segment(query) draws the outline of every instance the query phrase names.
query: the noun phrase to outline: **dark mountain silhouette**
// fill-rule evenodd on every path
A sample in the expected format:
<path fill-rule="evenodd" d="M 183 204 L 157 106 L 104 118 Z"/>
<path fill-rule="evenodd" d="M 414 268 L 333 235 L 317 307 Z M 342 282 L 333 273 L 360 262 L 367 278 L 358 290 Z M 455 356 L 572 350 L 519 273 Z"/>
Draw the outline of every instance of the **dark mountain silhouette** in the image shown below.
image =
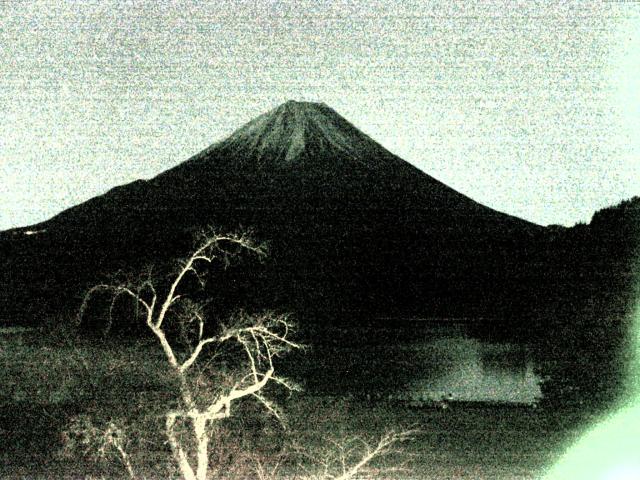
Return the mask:
<path fill-rule="evenodd" d="M 257 237 L 269 241 L 271 253 L 267 265 L 253 269 L 251 275 L 229 273 L 225 278 L 235 290 L 227 296 L 237 305 L 269 306 L 341 317 L 424 316 L 494 316 L 514 314 L 527 296 L 535 257 L 528 245 L 542 237 L 544 228 L 482 206 L 422 172 L 380 146 L 323 103 L 288 102 L 246 124 L 228 138 L 152 179 L 121 186 L 68 210 L 39 225 L 6 232 L 1 236 L 6 260 L 4 312 L 9 312 L 8 320 L 26 316 L 22 311 L 47 313 L 76 308 L 83 289 L 105 273 L 165 261 L 187 251 L 192 232 L 203 226 L 212 224 L 223 231 L 251 227 Z"/>
<path fill-rule="evenodd" d="M 591 224 L 572 227 L 544 227 L 492 210 L 451 189 L 383 148 L 324 104 L 288 102 L 242 126 L 228 138 L 154 178 L 130 183 L 65 211 L 41 224 L 0 233 L 1 270 L 0 323 L 36 323 L 75 314 L 87 288 L 116 270 L 135 272 L 152 263 L 158 272 L 191 249 L 193 233 L 210 224 L 222 232 L 251 228 L 255 238 L 269 242 L 270 255 L 264 264 L 249 259 L 211 279 L 207 292 L 218 315 L 239 308 L 273 308 L 294 312 L 301 323 L 316 327 L 330 322 L 352 325 L 381 321 L 388 325 L 406 317 L 474 319 L 477 336 L 538 342 L 542 368 L 577 385 L 607 379 L 607 389 L 619 381 L 614 364 L 625 344 L 625 312 L 632 297 L 638 241 L 638 199 L 595 214 Z M 567 391 L 559 381 L 549 389 L 558 398 Z M 580 360 L 591 356 L 601 369 Z"/>

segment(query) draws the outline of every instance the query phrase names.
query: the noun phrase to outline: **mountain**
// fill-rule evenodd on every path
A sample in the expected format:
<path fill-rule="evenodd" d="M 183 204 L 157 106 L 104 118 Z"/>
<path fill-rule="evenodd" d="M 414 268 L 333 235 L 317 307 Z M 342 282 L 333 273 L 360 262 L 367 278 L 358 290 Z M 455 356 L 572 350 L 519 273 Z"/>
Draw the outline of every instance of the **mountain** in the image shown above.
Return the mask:
<path fill-rule="evenodd" d="M 146 264 L 164 264 L 188 251 L 193 232 L 209 224 L 220 230 L 251 228 L 255 237 L 268 242 L 271 254 L 264 265 L 250 263 L 223 273 L 212 292 L 227 309 L 243 306 L 287 309 L 318 321 L 364 321 L 386 317 L 471 317 L 521 321 L 532 314 L 528 307 L 544 272 L 539 268 L 548 234 L 548 229 L 490 209 L 455 191 L 386 150 L 324 104 L 290 101 L 252 120 L 226 138 L 151 180 L 138 180 L 62 212 L 44 223 L 0 233 L 4 266 L 0 281 L 5 285 L 0 302 L 5 322 L 28 322 L 77 309 L 84 290 L 106 274 L 120 270 L 134 271 Z"/>

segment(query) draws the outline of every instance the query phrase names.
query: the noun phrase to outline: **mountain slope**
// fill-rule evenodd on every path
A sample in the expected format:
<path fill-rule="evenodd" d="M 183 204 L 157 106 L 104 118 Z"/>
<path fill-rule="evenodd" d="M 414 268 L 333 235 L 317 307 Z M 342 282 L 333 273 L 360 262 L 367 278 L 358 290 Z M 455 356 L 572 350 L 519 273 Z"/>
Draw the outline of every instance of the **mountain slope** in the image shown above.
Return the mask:
<path fill-rule="evenodd" d="M 146 263 L 162 263 L 187 251 L 191 233 L 208 224 L 225 231 L 251 227 L 258 238 L 270 242 L 269 263 L 224 274 L 225 296 L 229 308 L 247 305 L 282 308 L 329 318 L 367 318 L 387 315 L 508 316 L 520 314 L 537 280 L 535 267 L 545 228 L 489 209 L 437 181 L 381 147 L 326 105 L 300 102 L 289 102 L 253 120 L 231 135 L 183 163 L 147 181 L 139 181 L 116 188 L 28 229 L 42 233 L 27 236 L 25 228 L 3 233 L 1 241 L 5 251 L 4 298 L 0 298 L 12 318 L 75 309 L 84 288 L 95 282 L 100 275 L 120 269 L 135 269 Z"/>

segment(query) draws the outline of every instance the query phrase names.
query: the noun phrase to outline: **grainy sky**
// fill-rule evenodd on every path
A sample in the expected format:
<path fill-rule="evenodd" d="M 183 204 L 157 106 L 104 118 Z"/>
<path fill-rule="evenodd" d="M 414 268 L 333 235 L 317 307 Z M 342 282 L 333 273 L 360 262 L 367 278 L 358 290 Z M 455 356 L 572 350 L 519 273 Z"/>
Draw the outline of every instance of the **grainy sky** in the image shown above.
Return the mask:
<path fill-rule="evenodd" d="M 488 1 L 474 2 L 362 1 L 40 0 L 0 0 L 0 229 L 36 223 L 119 184 L 156 175 L 225 136 L 251 118 L 289 99 L 325 102 L 387 148 L 447 184 L 488 206 L 543 224 L 588 221 L 594 210 L 640 193 L 640 1 Z"/>

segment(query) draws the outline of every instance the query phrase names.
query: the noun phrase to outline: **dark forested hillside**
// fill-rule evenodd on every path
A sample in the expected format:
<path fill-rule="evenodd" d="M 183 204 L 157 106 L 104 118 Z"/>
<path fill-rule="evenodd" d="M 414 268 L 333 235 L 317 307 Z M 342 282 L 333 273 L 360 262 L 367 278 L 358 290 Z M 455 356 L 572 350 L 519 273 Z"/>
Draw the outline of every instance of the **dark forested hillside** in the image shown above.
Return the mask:
<path fill-rule="evenodd" d="M 540 354 L 547 361 L 549 373 L 557 379 L 563 378 L 563 382 L 549 382 L 552 396 L 564 397 L 570 395 L 584 398 L 584 392 L 593 392 L 605 399 L 612 399 L 625 388 L 625 374 L 631 360 L 632 322 L 634 305 L 638 299 L 638 283 L 640 276 L 640 197 L 633 198 L 596 212 L 589 224 L 578 224 L 571 228 L 553 228 L 547 262 L 548 282 L 541 290 L 540 317 L 537 328 L 543 347 Z"/>

